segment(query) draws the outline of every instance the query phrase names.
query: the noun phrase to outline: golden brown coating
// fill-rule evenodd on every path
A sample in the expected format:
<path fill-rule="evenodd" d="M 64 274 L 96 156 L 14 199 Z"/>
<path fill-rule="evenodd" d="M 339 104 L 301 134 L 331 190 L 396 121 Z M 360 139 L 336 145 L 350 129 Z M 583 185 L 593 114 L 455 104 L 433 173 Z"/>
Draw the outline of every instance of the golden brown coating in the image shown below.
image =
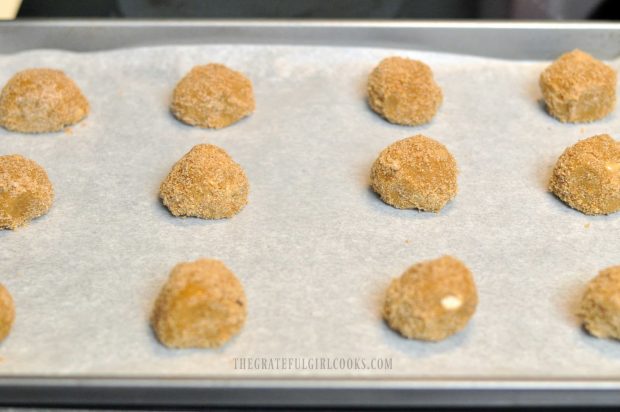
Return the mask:
<path fill-rule="evenodd" d="M 14 303 L 12 298 L 7 289 L 0 283 L 0 343 L 9 335 L 15 316 L 15 312 Z"/>
<path fill-rule="evenodd" d="M 620 142 L 615 140 L 607 134 L 593 136 L 580 141 L 565 150 L 556 163 L 548 188 L 560 199 L 573 208 L 589 215 L 610 214 L 620 210 Z"/>
<path fill-rule="evenodd" d="M 221 261 L 209 259 L 201 259 L 194 262 L 180 263 L 174 267 L 167 282 L 162 289 L 156 301 L 150 322 L 159 341 L 169 348 L 208 348 L 219 347 L 240 331 L 247 317 L 247 301 L 242 285 L 232 272 Z"/>
<path fill-rule="evenodd" d="M 209 64 L 194 67 L 186 76 L 182 78 L 174 89 L 171 106 L 171 111 L 176 118 L 189 125 L 210 128 L 223 128 L 251 114 L 255 108 L 255 103 L 251 81 L 242 74 L 221 64 Z"/>
<path fill-rule="evenodd" d="M 578 314 L 582 320 L 585 328 L 592 335 L 599 338 L 607 338 L 620 339 L 620 266 L 615 266 L 602 270 L 596 277 L 590 281 L 582 299 L 580 308 Z"/>
<path fill-rule="evenodd" d="M 7 82 L 0 95 L 0 126 L 12 131 L 27 133 L 42 133 L 59 131 L 70 125 L 76 124 L 89 114 L 89 104 L 77 85 L 61 71 L 47 68 L 25 70 L 17 73 Z"/>
<path fill-rule="evenodd" d="M 0 156 L 0 229 L 14 229 L 25 224 L 30 220 L 46 214 L 53 203 L 54 193 L 52 185 L 44 169 L 35 162 L 19 155 Z"/>
<path fill-rule="evenodd" d="M 174 216 L 189 216 L 210 219 L 228 218 L 238 213 L 247 203 L 249 184 L 243 169 L 222 149 L 216 146 L 208 144 L 200 144 L 195 146 L 174 165 L 171 171 L 161 185 L 160 190 L 160 196 L 164 204 Z"/>
<path fill-rule="evenodd" d="M 576 49 L 561 56 L 541 73 L 539 82 L 548 112 L 554 117 L 563 122 L 591 122 L 602 118 L 609 114 L 614 108 L 616 99 L 616 73 L 612 68 L 580 50 Z"/>
<path fill-rule="evenodd" d="M 371 109 L 392 123 L 404 125 L 419 125 L 430 122 L 436 113 L 442 102 L 443 96 L 440 88 L 435 82 L 430 67 L 422 62 L 400 57 L 390 57 L 382 60 L 369 76 L 368 83 L 368 101 Z"/>
<path fill-rule="evenodd" d="M 476 287 L 471 273 L 462 262 L 450 256 L 444 256 L 437 259 L 418 263 L 407 269 L 400 277 L 393 280 L 388 289 L 384 303 L 383 316 L 390 327 L 408 338 L 431 341 L 440 341 L 462 330 L 467 324 L 476 310 L 478 299 Z"/>
<path fill-rule="evenodd" d="M 374 191 L 378 193 L 384 202 L 397 208 L 404 209 L 414 208 L 424 211 L 439 212 L 457 193 L 457 168 L 456 161 L 444 145 L 432 139 L 422 135 L 417 135 L 394 142 L 383 150 L 372 166 L 371 171 L 371 184 Z"/>

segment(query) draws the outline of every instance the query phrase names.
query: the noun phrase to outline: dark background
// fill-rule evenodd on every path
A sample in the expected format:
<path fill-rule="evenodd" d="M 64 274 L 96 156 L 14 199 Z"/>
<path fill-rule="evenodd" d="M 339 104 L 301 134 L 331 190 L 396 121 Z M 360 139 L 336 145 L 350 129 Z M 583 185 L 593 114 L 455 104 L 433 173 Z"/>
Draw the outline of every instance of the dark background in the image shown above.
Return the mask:
<path fill-rule="evenodd" d="M 23 0 L 18 17 L 81 17 L 182 18 L 356 18 L 409 19 L 541 19 L 570 20 L 593 19 L 616 20 L 620 17 L 620 1 L 615 0 L 91 0 L 87 1 L 71 0 Z"/>

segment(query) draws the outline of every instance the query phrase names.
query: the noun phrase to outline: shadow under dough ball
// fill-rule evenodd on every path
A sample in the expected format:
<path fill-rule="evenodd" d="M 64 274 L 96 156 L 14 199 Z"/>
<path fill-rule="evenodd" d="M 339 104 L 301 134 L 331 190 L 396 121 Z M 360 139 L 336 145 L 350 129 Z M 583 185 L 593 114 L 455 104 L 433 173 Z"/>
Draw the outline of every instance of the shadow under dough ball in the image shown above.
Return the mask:
<path fill-rule="evenodd" d="M 0 343 L 9 335 L 15 316 L 15 312 L 14 303 L 12 298 L 7 289 L 0 283 Z"/>
<path fill-rule="evenodd" d="M 418 209 L 423 211 L 438 212 L 457 194 L 457 166 L 454 158 L 444 145 L 432 139 L 422 135 L 416 135 L 393 143 L 383 150 L 373 164 L 371 170 L 371 185 L 373 189 L 385 203 L 400 209 Z"/>
<path fill-rule="evenodd" d="M 620 142 L 616 141 L 608 135 L 604 134 L 585 139 L 566 149 L 556 162 L 548 188 L 560 199 L 571 207 L 585 214 L 592 215 L 610 214 L 620 210 Z"/>
<path fill-rule="evenodd" d="M 422 262 L 414 265 L 407 269 L 400 277 L 393 280 L 388 289 L 385 299 L 383 313 L 384 318 L 390 327 L 408 338 L 430 341 L 440 341 L 460 331 L 466 326 L 476 310 L 478 299 L 476 287 L 471 273 L 467 267 L 459 260 L 450 256 L 444 256 L 438 259 Z"/>
<path fill-rule="evenodd" d="M 578 314 L 582 320 L 585 328 L 592 335 L 599 338 L 607 338 L 620 339 L 620 266 L 614 266 L 603 270 L 593 279 L 589 283 L 582 299 Z"/>
<path fill-rule="evenodd" d="M 390 122 L 396 124 L 413 126 L 428 123 L 435 115 L 443 100 L 442 91 L 435 81 L 430 67 L 422 62 L 400 57 L 390 57 L 382 60 L 379 64 L 371 73 L 368 80 L 368 102 L 373 111 L 380 115 Z"/>
<path fill-rule="evenodd" d="M 89 103 L 75 83 L 61 71 L 45 68 L 24 70 L 14 75 L 4 87 L 0 95 L 0 125 L 8 130 L 25 133 L 42 133 L 59 131 L 84 119 L 89 114 Z"/>
<path fill-rule="evenodd" d="M 44 169 L 35 162 L 20 155 L 6 155 L 0 157 L 0 229 L 15 229 L 26 224 L 30 220 L 46 214 L 52 205 L 54 197 L 53 187 Z"/>
<path fill-rule="evenodd" d="M 184 77 L 180 80 L 174 90 L 170 109 L 175 117 L 186 124 L 207 128 L 222 128 L 230 125 L 251 114 L 255 108 L 255 103 L 251 81 L 240 73 L 220 64 L 208 64 L 206 65 L 196 66 Z"/>
<path fill-rule="evenodd" d="M 561 56 L 542 72 L 539 83 L 548 112 L 557 119 L 563 122 L 590 122 L 601 119 L 606 116 L 614 109 L 616 98 L 616 72 L 609 66 L 587 54 L 579 50 L 574 50 Z"/>
<path fill-rule="evenodd" d="M 161 343 L 170 348 L 208 348 L 219 347 L 240 331 L 244 324 L 247 316 L 247 301 L 242 285 L 232 272 L 221 261 L 209 259 L 201 259 L 194 262 L 180 263 L 174 267 L 167 282 L 163 287 L 155 303 L 151 319 L 151 324 L 157 337 Z"/>
<path fill-rule="evenodd" d="M 224 150 L 216 146 L 208 144 L 200 144 L 195 146 L 175 164 L 170 172 L 160 186 L 160 196 L 164 205 L 176 216 L 197 217 L 207 219 L 218 219 L 231 217 L 238 213 L 248 202 L 249 184 L 246 176 L 241 166 L 235 162 Z"/>

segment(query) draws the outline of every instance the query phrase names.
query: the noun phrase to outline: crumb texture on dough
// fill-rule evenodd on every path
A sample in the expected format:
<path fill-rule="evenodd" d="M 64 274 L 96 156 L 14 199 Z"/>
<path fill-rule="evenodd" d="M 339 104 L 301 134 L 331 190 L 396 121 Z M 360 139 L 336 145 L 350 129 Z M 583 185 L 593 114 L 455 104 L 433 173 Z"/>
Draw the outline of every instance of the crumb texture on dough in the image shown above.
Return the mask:
<path fill-rule="evenodd" d="M 15 317 L 15 312 L 14 303 L 12 298 L 7 289 L 0 283 L 0 342 L 6 339 L 9 334 L 13 324 Z"/>
<path fill-rule="evenodd" d="M 368 80 L 368 102 L 372 110 L 392 123 L 411 126 L 424 124 L 430 122 L 435 115 L 443 100 L 443 95 L 441 90 L 434 80 L 432 71 L 425 63 L 411 59 L 393 56 L 382 60 L 371 73 Z"/>
<path fill-rule="evenodd" d="M 615 140 L 610 135 L 602 134 L 585 139 L 566 149 L 556 162 L 548 188 L 560 199 L 571 207 L 585 214 L 592 215 L 610 214 L 620 210 L 620 142 Z"/>
<path fill-rule="evenodd" d="M 188 216 L 212 219 L 229 218 L 236 214 L 246 205 L 249 191 L 249 184 L 244 171 L 224 150 L 216 146 L 208 144 L 200 144 L 195 146 L 174 165 L 170 173 L 162 183 L 160 189 L 160 196 L 164 205 L 176 216 Z"/>
<path fill-rule="evenodd" d="M 620 266 L 614 266 L 603 270 L 593 279 L 589 283 L 583 296 L 578 314 L 582 320 L 584 328 L 592 335 L 599 338 L 605 338 L 620 339 Z"/>
<path fill-rule="evenodd" d="M 42 133 L 59 131 L 84 119 L 89 114 L 89 103 L 75 83 L 61 71 L 47 68 L 37 68 L 20 71 L 12 77 L 4 87 L 0 95 L 0 125 L 9 130 L 24 133 Z"/>
<path fill-rule="evenodd" d="M 221 261 L 210 259 L 200 259 L 193 262 L 180 263 L 174 267 L 167 282 L 163 287 L 155 303 L 151 319 L 151 324 L 156 335 L 160 342 L 169 348 L 213 348 L 221 346 L 240 331 L 244 324 L 247 316 L 247 301 L 242 285 L 232 272 Z"/>
<path fill-rule="evenodd" d="M 611 67 L 580 50 L 576 49 L 561 56 L 542 72 L 539 83 L 548 112 L 554 117 L 563 122 L 591 122 L 607 116 L 615 107 L 617 74 Z"/>
<path fill-rule="evenodd" d="M 255 108 L 255 103 L 252 85 L 251 81 L 242 74 L 223 65 L 211 63 L 206 65 L 195 66 L 187 75 L 180 80 L 173 92 L 171 111 L 176 118 L 189 125 L 207 128 L 222 128 L 230 125 L 251 114 Z"/>
<path fill-rule="evenodd" d="M 385 203 L 400 209 L 416 209 L 424 211 L 439 212 L 457 193 L 457 176 L 458 172 L 455 159 L 444 145 L 428 137 L 421 135 L 417 135 L 400 140 L 390 145 L 381 152 L 371 168 L 371 185 L 373 189 Z"/>
<path fill-rule="evenodd" d="M 444 256 L 440 258 L 415 264 L 406 270 L 400 277 L 393 280 L 388 288 L 384 303 L 383 316 L 389 326 L 407 338 L 429 341 L 440 341 L 462 330 L 466 326 L 476 310 L 478 299 L 477 292 L 473 277 L 468 268 L 459 260 L 450 256 Z"/>
<path fill-rule="evenodd" d="M 0 157 L 0 229 L 15 229 L 26 224 L 30 220 L 46 214 L 52 205 L 54 197 L 54 193 L 52 185 L 45 170 L 35 162 L 20 155 L 6 155 Z"/>

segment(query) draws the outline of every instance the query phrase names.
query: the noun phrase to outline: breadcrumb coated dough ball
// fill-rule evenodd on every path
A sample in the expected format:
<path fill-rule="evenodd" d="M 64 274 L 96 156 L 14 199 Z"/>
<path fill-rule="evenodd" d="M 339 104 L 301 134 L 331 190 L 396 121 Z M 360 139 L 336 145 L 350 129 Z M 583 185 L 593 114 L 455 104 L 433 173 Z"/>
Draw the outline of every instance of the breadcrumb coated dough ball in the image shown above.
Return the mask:
<path fill-rule="evenodd" d="M 189 125 L 207 128 L 223 128 L 251 114 L 255 108 L 255 103 L 251 81 L 242 74 L 221 64 L 209 64 L 194 67 L 186 76 L 182 78 L 174 89 L 171 107 L 171 111 L 176 118 Z"/>
<path fill-rule="evenodd" d="M 15 316 L 15 312 L 14 303 L 12 298 L 7 289 L 0 283 L 0 343 L 9 335 Z"/>
<path fill-rule="evenodd" d="M 407 269 L 400 277 L 393 280 L 388 289 L 384 304 L 383 315 L 389 326 L 407 338 L 430 341 L 440 341 L 462 330 L 467 324 L 476 310 L 478 299 L 476 287 L 471 272 L 462 262 L 451 256 L 444 256 L 438 259 L 422 262 L 414 265 Z"/>
<path fill-rule="evenodd" d="M 221 261 L 209 259 L 201 259 L 194 262 L 180 263 L 174 267 L 167 282 L 162 289 L 156 301 L 151 320 L 152 327 L 161 343 L 171 348 L 208 348 L 219 347 L 240 331 L 247 317 L 247 301 L 242 285 L 232 272 Z"/>
<path fill-rule="evenodd" d="M 25 133 L 42 133 L 59 131 L 84 119 L 89 114 L 89 103 L 75 83 L 61 71 L 47 68 L 38 68 L 21 71 L 14 75 L 4 87 L 0 95 L 0 125 L 8 130 Z"/>
<path fill-rule="evenodd" d="M 189 216 L 207 219 L 214 219 L 229 218 L 236 214 L 246 205 L 249 191 L 249 184 L 244 171 L 224 150 L 216 146 L 208 144 L 200 144 L 195 146 L 174 165 L 171 171 L 161 185 L 160 190 L 160 196 L 164 204 L 174 216 Z"/>
<path fill-rule="evenodd" d="M 442 90 L 435 82 L 430 67 L 422 62 L 400 57 L 390 57 L 382 60 L 376 68 L 371 72 L 368 82 L 368 101 L 371 109 L 392 123 L 403 125 L 419 125 L 430 122 L 435 115 L 443 100 Z"/>
<path fill-rule="evenodd" d="M 566 149 L 557 161 L 550 181 L 549 188 L 557 197 L 573 208 L 589 215 L 611 214 L 620 210 L 620 142 L 615 140 L 608 135 L 604 134 L 585 139 Z"/>
<path fill-rule="evenodd" d="M 620 339 L 620 266 L 615 266 L 602 270 L 596 277 L 590 281 L 582 299 L 580 308 L 578 313 L 583 322 L 583 325 L 588 332 L 594 336 L 600 338 L 607 338 Z"/>
<path fill-rule="evenodd" d="M 0 229 L 15 229 L 31 220 L 47 213 L 53 203 L 54 193 L 52 185 L 44 169 L 35 162 L 20 155 L 6 155 L 0 157 Z"/>
<path fill-rule="evenodd" d="M 552 116 L 563 122 L 591 122 L 602 118 L 609 114 L 614 108 L 616 99 L 616 72 L 609 66 L 580 50 L 577 49 L 563 55 L 554 62 L 542 72 L 539 82 L 548 111 Z"/>
<path fill-rule="evenodd" d="M 416 135 L 396 142 L 390 145 L 381 152 L 371 168 L 371 185 L 374 191 L 379 194 L 382 200 L 386 203 L 400 209 L 418 209 L 423 211 L 438 212 L 457 194 L 457 166 L 454 158 L 444 145 L 428 137 L 421 135 Z"/>

